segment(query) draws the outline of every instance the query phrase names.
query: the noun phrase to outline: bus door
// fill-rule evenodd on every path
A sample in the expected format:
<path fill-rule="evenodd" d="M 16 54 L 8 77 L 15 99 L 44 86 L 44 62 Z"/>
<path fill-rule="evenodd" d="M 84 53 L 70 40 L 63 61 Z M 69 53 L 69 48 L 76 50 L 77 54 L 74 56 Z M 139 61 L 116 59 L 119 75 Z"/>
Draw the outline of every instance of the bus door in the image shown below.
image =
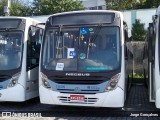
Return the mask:
<path fill-rule="evenodd" d="M 39 76 L 38 77 L 39 67 L 39 61 L 40 51 L 42 39 L 42 33 L 44 33 L 40 31 L 44 31 L 40 28 L 35 27 L 37 26 L 30 26 L 28 33 L 27 48 L 27 78 L 26 89 L 26 93 L 30 93 L 25 96 L 28 98 L 36 96 L 38 96 L 38 78 Z"/>

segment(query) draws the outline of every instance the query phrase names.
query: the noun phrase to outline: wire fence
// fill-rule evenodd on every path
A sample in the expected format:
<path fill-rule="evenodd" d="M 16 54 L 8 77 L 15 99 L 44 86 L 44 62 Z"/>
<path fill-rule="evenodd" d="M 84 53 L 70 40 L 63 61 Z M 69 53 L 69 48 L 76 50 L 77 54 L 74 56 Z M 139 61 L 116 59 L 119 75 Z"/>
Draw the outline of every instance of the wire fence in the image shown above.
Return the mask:
<path fill-rule="evenodd" d="M 130 41 L 132 42 L 127 42 L 127 47 L 131 52 L 133 55 L 133 74 L 143 75 L 144 74 L 143 63 L 144 52 L 144 48 L 145 42 L 137 41 L 139 42 L 135 41 Z"/>

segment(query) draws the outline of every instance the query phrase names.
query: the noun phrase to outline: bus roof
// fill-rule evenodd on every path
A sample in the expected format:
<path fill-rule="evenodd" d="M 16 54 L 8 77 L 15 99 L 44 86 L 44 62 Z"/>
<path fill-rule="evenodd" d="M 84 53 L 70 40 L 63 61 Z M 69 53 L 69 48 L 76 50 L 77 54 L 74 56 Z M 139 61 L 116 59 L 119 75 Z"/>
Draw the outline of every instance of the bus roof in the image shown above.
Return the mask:
<path fill-rule="evenodd" d="M 71 14 L 82 13 L 96 13 L 94 12 L 99 13 L 114 13 L 121 14 L 121 12 L 120 11 L 110 10 L 82 10 L 78 11 L 71 11 L 59 13 L 53 14 L 48 17 L 54 16 L 63 15 Z"/>
<path fill-rule="evenodd" d="M 114 22 L 116 20 L 113 18 L 122 18 L 122 20 L 123 22 L 123 18 L 122 16 L 124 15 L 121 12 L 112 10 L 82 10 L 80 11 L 73 11 L 58 13 L 50 15 L 47 20 L 46 22 L 49 26 L 49 24 L 53 26 L 58 26 L 63 24 L 64 25 L 82 24 L 110 24 Z M 70 20 L 68 20 L 68 17 L 70 17 Z"/>
<path fill-rule="evenodd" d="M 23 19 L 33 21 L 39 23 L 41 22 L 37 20 L 29 17 L 25 17 L 13 16 L 0 16 L 0 19 Z"/>

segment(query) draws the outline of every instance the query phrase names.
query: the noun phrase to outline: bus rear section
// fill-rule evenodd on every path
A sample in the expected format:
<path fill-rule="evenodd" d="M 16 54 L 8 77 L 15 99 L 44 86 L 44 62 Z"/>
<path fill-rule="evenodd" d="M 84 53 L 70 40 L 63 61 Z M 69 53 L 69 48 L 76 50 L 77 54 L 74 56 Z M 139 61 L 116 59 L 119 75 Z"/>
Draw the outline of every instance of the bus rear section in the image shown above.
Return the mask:
<path fill-rule="evenodd" d="M 21 17 L 1 17 L 0 20 L 0 102 L 7 101 L 21 102 L 38 96 L 38 70 L 39 60 L 40 46 L 38 50 L 38 46 L 41 44 L 40 40 L 40 35 L 39 28 L 36 29 L 36 24 L 40 22 L 37 21 L 29 18 Z M 32 55 L 31 53 L 32 50 Z"/>
<path fill-rule="evenodd" d="M 146 77 L 148 87 L 149 95 L 149 101 L 151 102 L 155 102 L 155 104 L 156 108 L 160 108 L 160 33 L 159 35 L 160 29 L 160 7 L 158 7 L 155 15 L 153 16 L 152 17 L 152 23 L 149 23 L 147 38 L 147 39 L 145 47 L 144 60 L 144 69 Z"/>
<path fill-rule="evenodd" d="M 39 84 L 40 102 L 44 104 L 62 105 L 81 106 L 109 107 L 122 107 L 124 106 L 126 86 L 125 75 L 125 64 L 124 43 L 123 18 L 121 12 L 111 11 L 74 11 L 76 12 L 71 12 L 56 14 L 49 17 L 46 23 L 44 37 L 42 45 L 40 65 Z"/>

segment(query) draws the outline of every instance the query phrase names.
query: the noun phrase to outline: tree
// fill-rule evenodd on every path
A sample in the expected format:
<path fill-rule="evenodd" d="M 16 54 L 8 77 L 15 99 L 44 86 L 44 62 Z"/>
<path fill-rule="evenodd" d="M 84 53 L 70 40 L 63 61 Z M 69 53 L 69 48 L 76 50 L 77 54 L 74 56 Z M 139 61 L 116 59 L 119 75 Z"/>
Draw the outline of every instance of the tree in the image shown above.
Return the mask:
<path fill-rule="evenodd" d="M 33 15 L 44 15 L 53 14 L 55 13 L 68 11 L 79 10 L 84 9 L 81 1 L 79 0 L 51 0 L 53 1 L 49 0 L 34 0 L 33 5 Z"/>
<path fill-rule="evenodd" d="M 11 12 L 10 10 L 11 15 L 12 15 L 15 16 L 13 15 L 20 16 L 31 16 L 32 14 L 32 10 L 31 6 L 30 6 L 26 4 L 24 4 L 18 0 L 14 1 L 16 2 L 12 2 L 11 7 Z"/>
<path fill-rule="evenodd" d="M 160 0 L 106 0 L 106 3 L 107 9 L 122 10 L 135 9 L 150 8 L 157 8 L 160 4 Z"/>
<path fill-rule="evenodd" d="M 144 28 L 144 23 L 141 23 L 139 19 L 136 19 L 135 23 L 133 24 L 132 31 L 132 37 L 134 41 L 144 41 L 145 39 L 146 34 L 146 30 Z"/>
<path fill-rule="evenodd" d="M 160 0 L 146 0 L 145 4 L 145 8 L 157 8 L 160 4 Z"/>
<path fill-rule="evenodd" d="M 121 10 L 132 9 L 136 9 L 140 7 L 141 6 L 143 6 L 146 0 L 106 0 L 107 6 L 108 9 Z"/>
<path fill-rule="evenodd" d="M 31 6 L 30 6 L 26 4 L 21 0 L 12 0 L 11 2 L 10 15 L 13 16 L 29 16 L 33 13 L 32 12 Z M 6 6 L 7 2 L 6 0 L 0 0 L 0 15 L 4 15 L 4 6 Z"/>
<path fill-rule="evenodd" d="M 0 0 L 0 16 L 4 15 L 4 11 L 3 13 L 4 10 L 4 6 L 6 5 L 6 0 Z"/>

